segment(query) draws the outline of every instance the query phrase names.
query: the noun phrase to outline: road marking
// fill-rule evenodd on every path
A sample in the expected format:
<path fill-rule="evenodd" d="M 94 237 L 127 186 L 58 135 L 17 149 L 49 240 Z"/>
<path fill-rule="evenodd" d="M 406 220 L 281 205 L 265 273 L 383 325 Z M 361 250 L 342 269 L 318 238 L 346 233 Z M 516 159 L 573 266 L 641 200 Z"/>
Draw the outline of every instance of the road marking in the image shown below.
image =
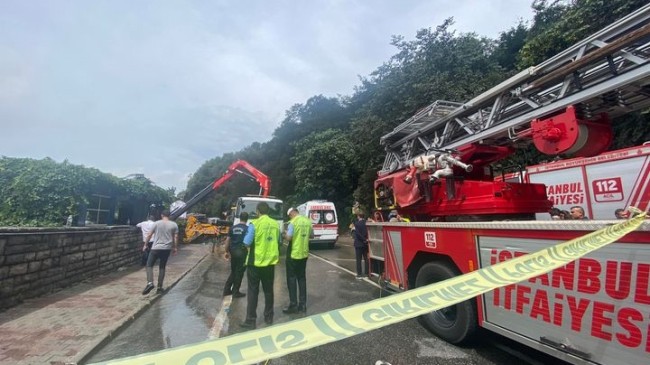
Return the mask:
<path fill-rule="evenodd" d="M 329 260 L 319 256 L 312 253 L 310 253 L 310 256 L 312 256 L 339 269 L 352 275 L 356 277 L 356 273 L 353 272 Z M 367 278 L 364 278 L 363 281 L 365 281 L 376 287 L 381 289 L 381 286 L 380 286 L 376 283 L 372 281 Z"/>
<path fill-rule="evenodd" d="M 221 334 L 228 330 L 229 323 L 228 318 L 228 314 L 232 300 L 232 295 L 227 295 L 229 296 L 224 296 L 222 303 L 221 308 L 219 312 L 215 318 L 211 329 L 208 335 L 208 339 L 212 339 L 219 338 Z"/>

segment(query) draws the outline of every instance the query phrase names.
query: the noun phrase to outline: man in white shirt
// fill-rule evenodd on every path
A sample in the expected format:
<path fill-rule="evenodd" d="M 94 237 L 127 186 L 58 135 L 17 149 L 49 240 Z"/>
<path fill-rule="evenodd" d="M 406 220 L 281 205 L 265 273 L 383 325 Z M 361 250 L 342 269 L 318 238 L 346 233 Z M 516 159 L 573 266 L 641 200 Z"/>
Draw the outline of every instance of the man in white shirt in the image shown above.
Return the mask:
<path fill-rule="evenodd" d="M 167 261 L 171 253 L 176 254 L 178 247 L 178 228 L 177 224 L 169 219 L 170 214 L 169 210 L 163 210 L 161 214 L 162 219 L 154 223 L 148 236 L 145 241 L 153 240 L 153 244 L 148 259 L 146 268 L 147 278 L 147 284 L 142 293 L 144 295 L 148 294 L 154 287 L 153 282 L 153 267 L 156 261 L 160 260 L 159 266 L 158 283 L 157 293 L 161 295 L 164 291 L 163 285 Z"/>
<path fill-rule="evenodd" d="M 144 246 L 143 249 L 143 253 L 141 263 L 142 266 L 145 266 L 147 261 L 148 255 L 151 249 L 154 240 L 147 242 L 147 238 L 154 224 L 155 224 L 153 215 L 149 215 L 146 221 L 141 222 L 136 225 L 136 227 L 140 228 L 142 232 Z"/>

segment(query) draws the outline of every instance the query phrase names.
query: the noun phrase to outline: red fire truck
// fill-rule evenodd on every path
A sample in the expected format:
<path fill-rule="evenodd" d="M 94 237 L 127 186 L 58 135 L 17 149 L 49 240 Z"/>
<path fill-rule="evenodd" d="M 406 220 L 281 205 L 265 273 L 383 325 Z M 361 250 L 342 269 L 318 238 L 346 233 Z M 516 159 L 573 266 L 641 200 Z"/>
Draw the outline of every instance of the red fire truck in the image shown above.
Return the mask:
<path fill-rule="evenodd" d="M 567 155 L 585 159 L 605 152 L 612 141 L 611 125 L 617 116 L 650 107 L 650 8 L 649 4 L 535 67 L 529 68 L 465 103 L 437 101 L 426 107 L 380 139 L 387 152 L 386 159 L 375 183 L 376 223 L 369 223 L 371 274 L 388 289 L 399 291 L 426 285 L 535 251 L 589 233 L 614 222 L 604 220 L 556 221 L 535 221 L 535 214 L 547 214 L 552 204 L 545 184 L 496 181 L 489 166 L 531 143 L 539 150 L 552 156 Z M 466 342 L 482 327 L 574 364 L 650 364 L 650 221 L 641 227 L 618 242 L 552 272 L 423 316 L 420 321 L 436 335 L 452 343 Z M 386 212 L 395 209 L 412 222 L 382 222 Z M 619 201 L 648 208 L 648 195 L 640 194 L 637 199 Z M 648 175 L 640 175 L 637 185 L 647 186 Z"/>

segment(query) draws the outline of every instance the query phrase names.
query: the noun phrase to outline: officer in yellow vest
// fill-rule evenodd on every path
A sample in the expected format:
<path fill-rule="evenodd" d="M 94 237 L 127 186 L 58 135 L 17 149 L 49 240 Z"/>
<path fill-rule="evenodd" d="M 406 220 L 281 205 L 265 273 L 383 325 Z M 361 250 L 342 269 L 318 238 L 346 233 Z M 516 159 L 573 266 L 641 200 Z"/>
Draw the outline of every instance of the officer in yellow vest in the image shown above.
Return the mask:
<path fill-rule="evenodd" d="M 273 290 L 275 265 L 279 262 L 280 228 L 278 222 L 268 216 L 269 208 L 268 203 L 262 202 L 257 205 L 258 218 L 250 222 L 244 241 L 245 246 L 249 248 L 247 259 L 248 295 L 246 320 L 239 325 L 245 328 L 256 328 L 257 309 L 260 281 L 263 289 L 265 301 L 264 314 L 264 322 L 269 325 L 273 323 L 273 316 L 274 294 Z"/>
<path fill-rule="evenodd" d="M 284 234 L 284 238 L 289 242 L 286 257 L 286 275 L 290 301 L 289 306 L 282 311 L 288 314 L 301 312 L 302 313 L 306 312 L 306 265 L 309 253 L 309 240 L 313 235 L 313 229 L 310 219 L 299 214 L 295 208 L 289 208 L 287 214 L 290 220 L 287 230 Z M 297 298 L 297 288 L 299 292 L 299 298 Z"/>

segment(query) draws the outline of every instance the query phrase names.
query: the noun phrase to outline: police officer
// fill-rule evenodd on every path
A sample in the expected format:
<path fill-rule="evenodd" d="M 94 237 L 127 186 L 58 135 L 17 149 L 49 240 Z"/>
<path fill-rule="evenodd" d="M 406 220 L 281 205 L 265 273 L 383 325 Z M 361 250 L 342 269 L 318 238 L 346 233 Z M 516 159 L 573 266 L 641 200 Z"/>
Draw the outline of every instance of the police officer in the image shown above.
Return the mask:
<path fill-rule="evenodd" d="M 357 218 L 354 222 L 354 242 L 356 261 L 356 270 L 357 272 L 356 279 L 360 280 L 364 279 L 361 262 L 362 258 L 364 262 L 365 274 L 367 277 L 369 273 L 368 254 L 368 246 L 369 242 L 365 216 L 363 212 L 358 212 Z"/>
<path fill-rule="evenodd" d="M 289 306 L 282 311 L 288 314 L 300 312 L 306 312 L 306 275 L 305 273 L 307 260 L 309 253 L 309 240 L 313 235 L 312 222 L 306 217 L 298 214 L 298 211 L 294 208 L 289 208 L 287 214 L 290 220 L 287 230 L 283 236 L 289 242 L 286 257 L 286 275 L 290 301 Z M 299 292 L 299 301 L 297 301 L 297 288 Z"/>
<path fill-rule="evenodd" d="M 265 297 L 264 322 L 269 325 L 273 323 L 273 315 L 274 295 L 273 290 L 275 265 L 279 262 L 280 228 L 278 222 L 268 216 L 269 208 L 268 203 L 262 202 L 257 205 L 258 218 L 250 222 L 247 233 L 244 239 L 244 243 L 249 249 L 247 260 L 248 294 L 246 320 L 239 325 L 245 328 L 255 328 L 256 324 L 259 287 L 261 282 Z"/>
<path fill-rule="evenodd" d="M 226 241 L 226 251 L 225 258 L 231 260 L 231 273 L 226 281 L 223 296 L 231 295 L 235 298 L 245 297 L 245 294 L 239 291 L 246 267 L 245 265 L 246 261 L 247 250 L 243 242 L 248 229 L 247 222 L 249 213 L 243 212 L 239 216 L 241 222 L 231 228 Z"/>

